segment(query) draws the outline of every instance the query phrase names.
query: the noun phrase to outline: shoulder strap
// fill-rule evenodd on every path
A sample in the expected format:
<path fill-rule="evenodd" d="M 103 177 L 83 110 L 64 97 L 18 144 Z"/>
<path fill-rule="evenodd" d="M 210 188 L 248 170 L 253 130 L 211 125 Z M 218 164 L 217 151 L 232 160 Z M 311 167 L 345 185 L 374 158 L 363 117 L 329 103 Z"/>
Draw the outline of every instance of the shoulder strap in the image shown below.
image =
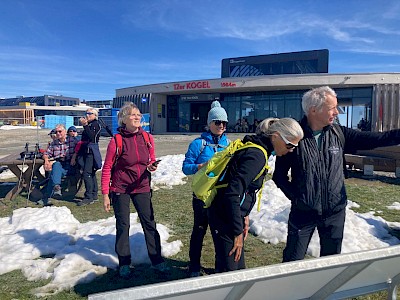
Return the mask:
<path fill-rule="evenodd" d="M 149 134 L 148 132 L 143 130 L 143 137 L 146 144 L 148 148 L 148 149 L 152 148 L 152 144 L 151 146 Z"/>
<path fill-rule="evenodd" d="M 118 133 L 114 135 L 114 139 L 116 144 L 116 150 L 113 161 L 113 165 L 115 165 L 117 161 L 119 156 L 121 155 L 122 151 L 122 138 L 121 134 Z"/>
<path fill-rule="evenodd" d="M 265 149 L 261 146 L 257 144 L 251 142 L 247 142 L 238 150 L 240 150 L 248 148 L 253 147 L 260 149 L 263 153 L 265 157 L 266 161 L 266 163 L 264 167 L 260 172 L 255 178 L 254 181 L 258 179 L 263 174 L 265 170 L 269 168 L 268 163 L 268 155 Z"/>
<path fill-rule="evenodd" d="M 200 150 L 200 154 L 201 154 L 207 145 L 207 143 L 205 139 L 201 138 L 200 138 L 202 143 L 201 146 Z"/>
<path fill-rule="evenodd" d="M 208 146 L 212 148 L 217 152 L 217 149 L 220 148 L 226 149 L 227 147 L 226 145 L 216 144 L 213 143 L 213 144 L 207 142 L 204 138 L 200 137 L 198 138 L 202 140 L 202 144 L 200 150 L 200 154 L 202 153 L 206 146 Z M 228 138 L 227 140 L 229 145 L 231 141 Z"/>

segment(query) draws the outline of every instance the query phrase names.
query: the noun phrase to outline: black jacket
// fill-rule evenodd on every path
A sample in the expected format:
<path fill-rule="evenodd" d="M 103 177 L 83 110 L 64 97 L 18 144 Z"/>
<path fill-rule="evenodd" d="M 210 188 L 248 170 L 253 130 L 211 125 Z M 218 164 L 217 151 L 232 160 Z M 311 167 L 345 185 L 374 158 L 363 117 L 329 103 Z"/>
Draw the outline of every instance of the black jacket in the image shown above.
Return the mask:
<path fill-rule="evenodd" d="M 90 122 L 87 125 L 83 126 L 84 130 L 82 133 L 82 138 L 80 139 L 84 142 L 91 143 L 98 143 L 99 141 L 101 128 L 99 123 L 97 119 L 95 119 Z"/>
<path fill-rule="evenodd" d="M 291 153 L 276 159 L 275 169 L 273 179 L 277 185 L 292 202 L 292 209 L 296 209 L 304 212 L 311 211 L 322 216 L 329 216 L 345 208 L 347 201 L 347 197 L 344 183 L 343 164 L 343 153 L 354 153 L 358 150 L 372 149 L 381 146 L 388 146 L 400 143 L 400 130 L 393 130 L 381 133 L 379 132 L 372 132 L 360 131 L 341 126 L 339 126 L 343 133 L 345 142 L 344 149 L 337 133 L 334 131 L 333 126 L 327 126 L 323 129 L 319 149 L 311 129 L 307 123 L 307 119 L 305 116 L 300 123 L 304 131 L 304 138 L 299 142 L 299 146 Z M 291 181 L 289 181 L 288 172 L 291 168 Z"/>
<path fill-rule="evenodd" d="M 255 181 L 253 181 L 260 172 L 267 162 L 264 154 L 260 149 L 254 148 L 248 148 L 235 153 L 228 165 L 227 172 L 223 179 L 222 183 L 228 183 L 228 187 L 219 189 L 215 198 L 209 210 L 210 220 L 216 227 L 225 230 L 229 234 L 237 236 L 243 233 L 244 223 L 244 217 L 248 215 L 252 209 L 256 201 L 256 192 L 261 188 L 266 172 L 265 172 Z M 256 135 L 245 136 L 243 142 L 251 141 L 265 148 L 268 154 L 272 152 L 273 148 L 268 137 L 264 137 Z"/>

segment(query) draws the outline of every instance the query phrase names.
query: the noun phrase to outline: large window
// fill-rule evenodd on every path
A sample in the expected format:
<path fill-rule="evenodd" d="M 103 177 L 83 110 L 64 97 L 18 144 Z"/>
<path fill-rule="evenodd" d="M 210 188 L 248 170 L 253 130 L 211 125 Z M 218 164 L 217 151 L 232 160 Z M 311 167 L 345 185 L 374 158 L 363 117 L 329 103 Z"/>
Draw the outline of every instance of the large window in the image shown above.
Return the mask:
<path fill-rule="evenodd" d="M 254 132 L 257 122 L 269 117 L 289 117 L 299 120 L 303 117 L 303 113 L 301 105 L 301 99 L 306 90 L 298 90 L 296 91 L 278 91 L 238 93 L 215 95 L 217 94 L 204 94 L 168 96 L 167 101 L 168 131 L 173 132 L 200 132 L 204 130 L 207 116 L 212 101 L 216 99 L 220 99 L 221 104 L 227 112 L 229 121 L 227 129 L 228 132 Z M 358 128 L 362 130 L 368 130 L 371 118 L 372 87 L 364 88 L 334 89 L 338 95 L 339 117 L 340 124 L 352 128 Z"/>
<path fill-rule="evenodd" d="M 254 132 L 257 123 L 268 117 L 276 117 L 280 118 L 285 117 L 291 117 L 298 120 L 302 117 L 301 108 L 301 100 L 302 92 L 296 93 L 290 91 L 286 92 L 265 92 L 245 93 L 229 94 L 221 95 L 222 105 L 227 111 L 229 120 L 228 129 L 229 132 L 241 132 L 246 131 L 246 123 L 248 128 L 247 131 Z"/>

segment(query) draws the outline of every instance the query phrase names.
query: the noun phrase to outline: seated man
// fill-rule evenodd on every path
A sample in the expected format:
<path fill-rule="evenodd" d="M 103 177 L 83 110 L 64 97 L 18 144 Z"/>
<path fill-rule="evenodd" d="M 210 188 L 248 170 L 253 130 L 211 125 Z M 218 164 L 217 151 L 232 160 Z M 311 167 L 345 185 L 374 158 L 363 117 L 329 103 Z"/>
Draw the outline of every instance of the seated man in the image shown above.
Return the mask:
<path fill-rule="evenodd" d="M 61 181 L 62 177 L 67 175 L 70 171 L 73 176 L 75 161 L 74 149 L 78 141 L 75 137 L 66 137 L 67 133 L 64 124 L 58 124 L 55 129 L 56 139 L 53 140 L 46 151 L 43 155 L 44 163 L 44 167 L 46 171 L 50 171 L 50 177 L 43 199 L 43 205 L 47 206 L 51 204 L 48 199 L 49 198 L 55 196 L 62 196 L 61 191 Z M 49 160 L 55 160 L 53 162 Z"/>

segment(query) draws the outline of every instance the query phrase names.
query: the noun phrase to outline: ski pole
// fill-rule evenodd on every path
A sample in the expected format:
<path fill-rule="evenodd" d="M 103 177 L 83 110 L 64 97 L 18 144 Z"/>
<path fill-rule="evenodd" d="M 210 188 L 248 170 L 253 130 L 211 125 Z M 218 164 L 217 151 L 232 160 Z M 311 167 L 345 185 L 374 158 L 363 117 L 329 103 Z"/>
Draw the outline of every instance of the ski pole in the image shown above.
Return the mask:
<path fill-rule="evenodd" d="M 28 206 L 28 201 L 29 203 L 30 196 L 32 185 L 32 184 L 35 168 L 37 154 L 39 150 L 39 144 L 37 143 L 35 147 L 34 158 L 33 157 L 32 171 L 30 179 L 28 193 L 26 202 L 26 206 Z"/>
<path fill-rule="evenodd" d="M 24 152 L 22 165 L 20 174 L 17 187 L 16 194 L 17 195 L 18 195 L 22 188 L 23 175 L 24 171 L 25 165 L 27 154 L 29 150 L 29 143 L 26 143 L 24 148 L 25 150 Z M 16 202 L 15 205 L 17 204 Z"/>

